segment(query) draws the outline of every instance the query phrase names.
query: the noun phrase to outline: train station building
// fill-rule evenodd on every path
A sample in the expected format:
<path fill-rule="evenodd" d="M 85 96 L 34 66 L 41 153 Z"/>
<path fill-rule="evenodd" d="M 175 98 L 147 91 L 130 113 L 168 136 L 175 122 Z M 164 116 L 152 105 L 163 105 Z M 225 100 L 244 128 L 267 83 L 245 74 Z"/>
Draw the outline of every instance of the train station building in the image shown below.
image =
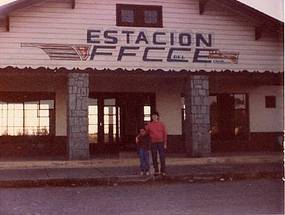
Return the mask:
<path fill-rule="evenodd" d="M 168 152 L 194 156 L 206 156 L 212 153 L 223 152 L 281 151 L 284 126 L 283 114 L 284 30 L 284 23 L 260 12 L 235 0 L 148 0 L 139 2 L 131 0 L 110 1 L 82 0 L 19 0 L 0 7 L 0 156 L 64 156 L 68 159 L 87 159 L 91 156 L 116 154 L 137 149 L 134 140 L 139 128 L 150 121 L 152 111 L 160 112 L 160 120 L 165 123 L 168 134 Z"/>

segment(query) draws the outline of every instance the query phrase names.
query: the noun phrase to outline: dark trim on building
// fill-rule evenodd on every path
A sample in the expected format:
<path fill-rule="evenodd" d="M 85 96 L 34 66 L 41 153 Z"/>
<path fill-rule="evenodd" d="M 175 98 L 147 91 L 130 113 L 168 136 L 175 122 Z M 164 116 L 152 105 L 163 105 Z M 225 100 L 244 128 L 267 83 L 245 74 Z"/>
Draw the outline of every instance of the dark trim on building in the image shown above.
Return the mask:
<path fill-rule="evenodd" d="M 44 157 L 42 158 L 53 156 L 60 156 L 65 157 L 67 152 L 66 151 L 67 136 L 0 136 L 0 158 L 23 158 Z"/>
<path fill-rule="evenodd" d="M 33 92 L 29 91 L 15 92 L 8 91 L 10 92 L 5 92 L 1 91 L 0 94 L 0 98 L 6 100 L 4 101 L 13 102 L 17 102 L 22 101 L 20 102 L 30 101 L 36 99 L 40 100 L 45 99 L 50 99 L 55 100 L 55 93 L 53 92 Z"/>
<path fill-rule="evenodd" d="M 167 136 L 168 140 L 167 147 L 167 152 L 170 153 L 181 153 L 185 154 L 186 153 L 185 142 L 184 137 L 181 135 L 169 135 Z"/>
<path fill-rule="evenodd" d="M 249 140 L 240 140 L 218 141 L 213 141 L 211 142 L 212 148 L 212 152 L 216 153 L 217 152 L 276 152 L 274 151 L 282 152 L 283 148 L 282 144 L 283 138 L 283 132 L 252 132 L 251 131 Z"/>
<path fill-rule="evenodd" d="M 2 136 L 0 139 L 0 158 L 31 158 L 58 156 L 65 158 L 67 154 L 66 150 L 67 138 L 66 136 Z M 283 140 L 283 132 L 252 132 L 250 135 L 250 141 L 243 140 L 222 142 L 212 142 L 211 145 L 213 153 L 220 152 L 269 152 L 280 151 L 284 150 L 281 144 Z M 178 153 L 185 154 L 185 143 L 182 135 L 168 135 L 168 144 L 167 153 Z M 94 144 L 90 144 L 90 153 L 98 155 L 103 153 L 105 155 L 117 153 L 121 150 L 117 146 L 111 145 L 106 145 L 106 147 L 99 150 L 94 148 Z M 135 147 L 134 149 L 130 151 L 135 151 Z"/>
<path fill-rule="evenodd" d="M 263 29 L 264 31 L 264 26 L 262 25 L 258 26 L 256 26 L 255 29 L 255 39 L 256 41 L 260 39 L 262 37 Z"/>
<path fill-rule="evenodd" d="M 282 132 L 251 132 L 250 134 L 250 138 L 249 143 L 252 149 L 255 149 L 261 151 L 282 151 L 283 149 L 283 147 L 282 146 L 284 133 Z"/>
<path fill-rule="evenodd" d="M 6 31 L 9 32 L 10 30 L 10 17 L 8 14 L 6 17 Z"/>
<path fill-rule="evenodd" d="M 192 74 L 199 75 L 208 75 L 217 76 L 221 75 L 240 76 L 245 76 L 253 79 L 257 84 L 260 79 L 260 83 L 269 78 L 274 79 L 274 82 L 283 83 L 284 71 L 255 71 L 251 72 L 247 70 L 231 70 L 227 69 L 223 70 L 203 70 L 205 69 L 197 70 L 188 70 L 184 69 L 178 70 L 168 69 L 170 70 L 156 69 L 151 69 L 145 70 L 140 68 L 134 69 L 127 69 L 123 68 L 109 69 L 108 68 L 102 69 L 91 68 L 89 67 L 82 69 L 75 68 L 69 69 L 62 67 L 57 67 L 53 69 L 44 67 L 31 68 L 31 67 L 20 68 L 12 66 L 8 66 L 4 68 L 0 68 L 0 74 L 4 73 L 8 74 L 19 73 L 19 75 L 23 75 L 29 73 L 33 74 L 34 73 L 43 73 L 47 74 L 58 73 L 66 74 L 70 72 L 75 73 L 79 73 L 102 74 L 104 75 L 109 74 L 124 74 L 128 75 L 134 73 L 132 74 L 155 75 L 172 75 L 177 77 L 178 75 L 189 76 L 194 75 Z"/>
<path fill-rule="evenodd" d="M 76 0 L 71 0 L 72 8 L 73 9 L 75 9 L 76 5 Z"/>
<path fill-rule="evenodd" d="M 204 13 L 206 4 L 208 3 L 208 0 L 199 0 L 199 14 L 202 15 Z"/>

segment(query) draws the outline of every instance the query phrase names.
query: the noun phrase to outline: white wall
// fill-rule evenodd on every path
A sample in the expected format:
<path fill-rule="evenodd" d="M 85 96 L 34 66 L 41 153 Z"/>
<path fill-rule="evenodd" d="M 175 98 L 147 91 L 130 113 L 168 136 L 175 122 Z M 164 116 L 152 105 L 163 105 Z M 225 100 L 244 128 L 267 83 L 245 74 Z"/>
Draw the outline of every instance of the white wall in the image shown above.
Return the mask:
<path fill-rule="evenodd" d="M 284 128 L 284 111 L 283 88 L 280 86 L 263 86 L 261 87 L 257 87 L 256 89 L 252 89 L 249 93 L 249 100 L 250 106 L 249 110 L 250 120 L 250 132 L 283 132 Z M 265 108 L 265 96 L 276 96 L 276 108 Z"/>
<path fill-rule="evenodd" d="M 56 81 L 56 102 L 55 100 L 56 108 L 56 136 L 65 136 L 67 135 L 66 131 L 67 133 L 67 83 L 66 78 L 62 76 L 63 77 L 58 77 Z"/>
<path fill-rule="evenodd" d="M 168 81 L 170 82 L 161 83 L 161 87 L 158 86 L 158 91 L 156 91 L 156 98 L 157 110 L 159 111 L 160 115 L 160 120 L 164 122 L 166 125 L 167 130 L 168 134 L 175 135 L 181 135 L 182 133 L 182 117 L 181 112 L 182 108 L 181 95 L 183 83 L 182 81 L 180 82 Z"/>

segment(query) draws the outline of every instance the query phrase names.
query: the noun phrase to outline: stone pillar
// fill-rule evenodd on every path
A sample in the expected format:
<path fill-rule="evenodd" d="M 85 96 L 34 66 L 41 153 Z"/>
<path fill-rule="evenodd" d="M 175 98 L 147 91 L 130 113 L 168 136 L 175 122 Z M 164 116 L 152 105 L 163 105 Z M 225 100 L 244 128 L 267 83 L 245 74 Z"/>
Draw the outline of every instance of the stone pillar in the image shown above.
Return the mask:
<path fill-rule="evenodd" d="M 208 76 L 204 75 L 193 75 L 186 81 L 185 90 L 185 106 L 186 110 L 185 133 L 185 143 L 187 155 L 196 157 L 208 155 L 211 151 L 211 143 L 209 131 L 210 127 L 209 99 L 209 80 Z"/>
<path fill-rule="evenodd" d="M 68 157 L 70 160 L 89 159 L 89 151 L 88 128 L 88 108 L 89 86 L 89 74 L 85 73 L 68 73 L 68 82 L 67 105 L 67 137 L 68 141 L 67 146 Z"/>

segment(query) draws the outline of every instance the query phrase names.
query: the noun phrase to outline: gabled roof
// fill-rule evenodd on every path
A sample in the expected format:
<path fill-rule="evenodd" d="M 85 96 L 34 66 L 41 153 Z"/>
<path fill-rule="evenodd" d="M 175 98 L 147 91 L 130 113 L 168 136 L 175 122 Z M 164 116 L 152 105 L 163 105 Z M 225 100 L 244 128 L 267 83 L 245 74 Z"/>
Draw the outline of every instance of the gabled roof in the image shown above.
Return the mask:
<path fill-rule="evenodd" d="M 254 20 L 258 23 L 269 24 L 273 25 L 277 27 L 277 26 L 281 27 L 284 26 L 284 22 L 281 21 L 262 12 L 243 3 L 239 1 L 235 0 L 208 0 L 211 1 L 215 1 L 220 4 L 224 7 L 230 10 L 239 15 L 249 19 L 250 20 Z"/>
<path fill-rule="evenodd" d="M 243 3 L 236 0 L 196 0 L 199 1 L 200 11 L 201 15 L 206 10 L 205 6 L 209 3 L 214 3 L 219 5 L 232 12 L 248 19 L 250 23 L 252 23 L 257 27 L 262 25 L 271 26 L 274 28 L 283 28 L 285 23 L 281 21 L 263 13 Z M 18 9 L 28 7 L 33 5 L 37 3 L 47 1 L 45 0 L 16 0 L 0 7 L 0 25 L 7 22 L 7 18 L 10 13 Z M 74 8 L 77 0 L 70 0 L 72 9 Z"/>
<path fill-rule="evenodd" d="M 5 18 L 9 13 L 14 11 L 15 10 L 31 6 L 36 3 L 38 3 L 45 0 L 17 0 L 12 2 L 11 2 L 7 4 L 0 6 L 0 18 Z"/>

